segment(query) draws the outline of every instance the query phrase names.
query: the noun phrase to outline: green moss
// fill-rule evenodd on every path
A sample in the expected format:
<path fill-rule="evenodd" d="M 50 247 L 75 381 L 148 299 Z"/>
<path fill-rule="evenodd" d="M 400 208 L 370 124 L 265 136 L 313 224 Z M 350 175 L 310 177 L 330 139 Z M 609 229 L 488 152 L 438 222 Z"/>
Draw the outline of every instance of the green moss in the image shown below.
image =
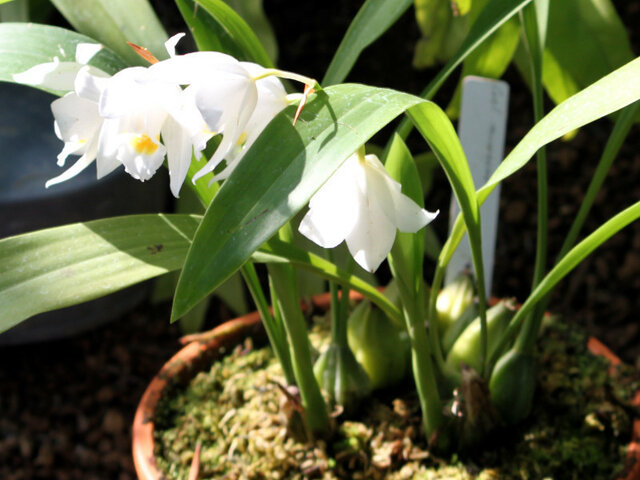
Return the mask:
<path fill-rule="evenodd" d="M 612 377 L 607 375 L 607 362 L 588 353 L 583 335 L 559 323 L 547 327 L 539 356 L 538 386 L 533 415 L 515 430 L 498 432 L 485 442 L 485 450 L 445 459 L 435 457 L 426 450 L 416 398 L 407 387 L 405 392 L 383 392 L 360 409 L 363 418 L 339 419 L 333 439 L 310 446 L 296 442 L 287 436 L 287 418 L 281 408 L 283 396 L 277 384 L 283 381 L 279 368 L 268 349 L 254 350 L 247 344 L 193 379 L 187 388 L 172 388 L 174 393 L 161 401 L 157 422 L 156 439 L 160 466 L 170 479 L 186 479 L 196 443 L 202 443 L 200 478 L 297 479 L 315 478 L 382 479 L 398 480 L 415 478 L 422 480 L 451 479 L 610 479 L 622 469 L 632 421 L 631 395 L 639 386 L 632 369 L 621 365 Z"/>

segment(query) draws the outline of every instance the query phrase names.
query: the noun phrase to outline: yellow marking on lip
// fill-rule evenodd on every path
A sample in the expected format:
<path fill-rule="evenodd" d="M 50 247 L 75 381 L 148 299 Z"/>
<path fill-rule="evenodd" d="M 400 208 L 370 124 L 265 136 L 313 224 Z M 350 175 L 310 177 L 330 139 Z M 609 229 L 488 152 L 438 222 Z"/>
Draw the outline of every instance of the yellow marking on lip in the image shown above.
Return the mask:
<path fill-rule="evenodd" d="M 150 155 L 154 153 L 158 149 L 158 145 L 148 136 L 146 134 L 142 134 L 133 138 L 131 141 L 131 144 L 135 151 L 141 154 L 146 155 Z"/>
<path fill-rule="evenodd" d="M 243 132 L 238 139 L 236 144 L 238 145 L 236 146 L 243 146 L 247 139 L 247 135 L 248 136 L 246 132 Z"/>

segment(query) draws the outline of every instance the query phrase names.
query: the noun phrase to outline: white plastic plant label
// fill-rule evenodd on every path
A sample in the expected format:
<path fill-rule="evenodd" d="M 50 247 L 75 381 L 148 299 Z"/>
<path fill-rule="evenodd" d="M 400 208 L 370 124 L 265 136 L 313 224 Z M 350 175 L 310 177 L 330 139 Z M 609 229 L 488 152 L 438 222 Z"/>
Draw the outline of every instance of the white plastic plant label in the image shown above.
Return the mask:
<path fill-rule="evenodd" d="M 483 185 L 498 166 L 503 158 L 508 110 L 509 85 L 505 82 L 481 77 L 467 76 L 463 81 L 461 109 L 458 133 L 470 167 L 476 189 Z M 498 186 L 483 204 L 481 210 L 482 247 L 485 282 L 487 295 L 491 294 L 498 221 L 500 186 Z M 448 266 L 445 283 L 453 281 L 462 271 L 469 270 L 473 272 L 472 258 L 467 235 L 459 245 Z M 450 230 L 460 210 L 454 197 L 451 199 Z"/>

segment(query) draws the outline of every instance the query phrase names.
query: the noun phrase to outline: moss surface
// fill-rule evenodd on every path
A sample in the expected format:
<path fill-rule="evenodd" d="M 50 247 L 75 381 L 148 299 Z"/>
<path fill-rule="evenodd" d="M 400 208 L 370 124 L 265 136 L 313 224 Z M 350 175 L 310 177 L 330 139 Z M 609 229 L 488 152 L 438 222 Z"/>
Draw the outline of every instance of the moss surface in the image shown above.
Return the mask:
<path fill-rule="evenodd" d="M 398 479 L 612 479 L 622 470 L 633 417 L 636 413 L 631 404 L 631 393 L 639 386 L 633 370 L 622 365 L 610 378 L 605 360 L 592 356 L 586 349 L 583 335 L 561 324 L 547 327 L 539 356 L 538 384 L 533 415 L 516 430 L 497 432 L 485 442 L 483 451 L 467 453 L 464 457 L 439 458 L 427 451 L 421 431 L 417 401 L 409 388 L 383 392 L 360 409 L 362 418 L 339 418 L 334 438 L 311 446 L 296 442 L 287 435 L 287 419 L 282 412 L 283 395 L 278 385 L 282 380 L 279 368 L 268 349 L 254 350 L 249 342 L 193 379 L 187 388 L 173 388 L 173 394 L 162 400 L 156 422 L 157 453 L 160 465 L 170 479 L 186 479 L 196 443 L 202 444 L 200 478 L 297 479 L 315 478 Z"/>

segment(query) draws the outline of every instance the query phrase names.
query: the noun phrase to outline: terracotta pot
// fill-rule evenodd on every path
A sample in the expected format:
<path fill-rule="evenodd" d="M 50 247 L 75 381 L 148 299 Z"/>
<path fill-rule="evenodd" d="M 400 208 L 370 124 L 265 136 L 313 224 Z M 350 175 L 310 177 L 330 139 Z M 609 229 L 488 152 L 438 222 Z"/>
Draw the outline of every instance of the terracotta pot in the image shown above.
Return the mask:
<path fill-rule="evenodd" d="M 154 454 L 154 427 L 153 418 L 156 406 L 170 378 L 180 377 L 186 383 L 204 368 L 233 348 L 249 335 L 254 338 L 266 337 L 258 311 L 232 320 L 217 327 L 207 334 L 207 339 L 191 342 L 175 354 L 152 380 L 143 395 L 136 411 L 132 431 L 132 452 L 137 475 L 140 480 L 157 480 L 165 478 L 163 473 L 157 467 Z M 310 304 L 303 304 L 303 310 L 316 309 L 327 311 L 331 302 L 329 293 L 314 296 Z M 350 298 L 361 299 L 360 295 L 351 291 Z"/>
<path fill-rule="evenodd" d="M 208 368 L 211 362 L 228 352 L 248 336 L 261 338 L 265 336 L 258 312 L 254 312 L 225 323 L 211 331 L 205 340 L 195 341 L 185 346 L 169 360 L 152 380 L 144 393 L 136 412 L 133 425 L 133 437 L 132 448 L 135 467 L 139 480 L 161 480 L 167 477 L 158 469 L 154 454 L 154 426 L 153 419 L 156 406 L 170 378 L 181 377 L 182 381 L 187 382 L 203 369 Z M 640 480 L 640 419 L 634 419 L 632 439 L 628 452 L 628 471 L 617 480 Z M 622 361 L 607 347 L 592 336 L 588 341 L 587 347 L 593 354 L 605 357 L 610 363 L 612 369 Z M 328 310 L 330 303 L 329 293 L 313 297 L 311 305 L 303 305 L 303 309 L 313 308 Z M 640 390 L 634 397 L 633 404 L 640 407 Z M 362 299 L 358 293 L 351 292 L 351 299 Z"/>

